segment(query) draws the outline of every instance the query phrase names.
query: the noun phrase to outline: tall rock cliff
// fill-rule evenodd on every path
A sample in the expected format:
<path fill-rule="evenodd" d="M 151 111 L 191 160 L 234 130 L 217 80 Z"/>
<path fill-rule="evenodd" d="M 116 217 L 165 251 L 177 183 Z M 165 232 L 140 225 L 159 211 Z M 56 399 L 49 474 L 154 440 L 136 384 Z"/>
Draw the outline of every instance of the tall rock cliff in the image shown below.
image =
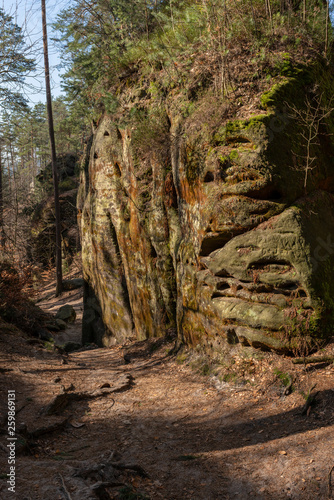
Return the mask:
<path fill-rule="evenodd" d="M 139 339 L 162 335 L 175 328 L 180 342 L 217 351 L 237 343 L 284 352 L 299 352 L 330 337 L 334 319 L 334 153 L 334 118 L 331 112 L 333 85 L 331 68 L 323 61 L 295 65 L 273 79 L 265 79 L 255 88 L 248 80 L 225 96 L 212 87 L 197 89 L 190 84 L 185 92 L 176 85 L 164 88 L 162 83 L 138 79 L 123 86 L 121 104 L 116 114 L 104 115 L 89 146 L 82 170 L 78 204 L 83 253 L 84 276 L 86 283 L 83 341 L 109 346 L 135 336 Z"/>

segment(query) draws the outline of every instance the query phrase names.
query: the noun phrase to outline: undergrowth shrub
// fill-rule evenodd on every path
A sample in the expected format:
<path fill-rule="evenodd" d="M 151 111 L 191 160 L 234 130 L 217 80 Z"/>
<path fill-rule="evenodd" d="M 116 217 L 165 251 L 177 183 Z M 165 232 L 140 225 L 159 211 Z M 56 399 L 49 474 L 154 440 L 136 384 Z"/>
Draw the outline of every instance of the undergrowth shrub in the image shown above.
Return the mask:
<path fill-rule="evenodd" d="M 26 266 L 23 268 L 19 269 L 11 263 L 6 261 L 0 263 L 0 311 L 2 311 L 9 306 L 13 305 L 17 306 L 26 301 L 33 293 L 30 287 L 32 286 L 32 266 Z"/>
<path fill-rule="evenodd" d="M 17 326 L 28 333 L 34 334 L 40 323 L 41 318 L 44 318 L 44 313 L 33 304 L 32 300 L 35 295 L 33 287 L 33 266 L 24 266 L 20 267 L 7 261 L 2 261 L 0 264 L 0 315 L 4 320 Z"/>
<path fill-rule="evenodd" d="M 323 341 L 319 337 L 319 319 L 316 313 L 309 310 L 300 309 L 295 306 L 292 306 L 285 310 L 285 315 L 290 321 L 291 325 L 284 325 L 281 330 L 281 339 L 289 344 L 291 352 L 297 357 L 306 357 L 311 353 L 323 347 Z"/>

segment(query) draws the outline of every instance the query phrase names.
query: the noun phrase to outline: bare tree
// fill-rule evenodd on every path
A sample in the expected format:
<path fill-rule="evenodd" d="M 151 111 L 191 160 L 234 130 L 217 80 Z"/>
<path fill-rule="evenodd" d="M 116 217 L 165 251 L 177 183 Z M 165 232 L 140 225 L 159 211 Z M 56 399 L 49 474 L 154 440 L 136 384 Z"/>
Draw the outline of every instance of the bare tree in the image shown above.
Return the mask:
<path fill-rule="evenodd" d="M 62 290 L 62 263 L 61 240 L 61 229 L 60 210 L 57 167 L 56 158 L 56 152 L 53 121 L 52 106 L 52 101 L 50 83 L 49 68 L 48 47 L 47 36 L 46 15 L 45 0 L 41 0 L 42 15 L 43 33 L 44 60 L 46 89 L 47 107 L 50 143 L 51 149 L 51 157 L 53 177 L 54 194 L 56 235 L 56 296 L 60 294 Z"/>
<path fill-rule="evenodd" d="M 290 111 L 290 117 L 294 119 L 301 128 L 300 135 L 305 152 L 301 155 L 295 153 L 300 159 L 301 157 L 303 161 L 300 166 L 294 167 L 298 170 L 304 172 L 304 187 L 305 195 L 307 192 L 307 184 L 310 172 L 317 168 L 316 161 L 318 156 L 312 156 L 312 151 L 314 147 L 319 145 L 320 127 L 326 118 L 330 116 L 334 109 L 331 105 L 332 103 L 332 98 L 327 105 L 322 105 L 323 99 L 323 93 L 322 93 L 311 100 L 310 97 L 306 96 L 303 109 L 299 109 L 286 103 Z"/>

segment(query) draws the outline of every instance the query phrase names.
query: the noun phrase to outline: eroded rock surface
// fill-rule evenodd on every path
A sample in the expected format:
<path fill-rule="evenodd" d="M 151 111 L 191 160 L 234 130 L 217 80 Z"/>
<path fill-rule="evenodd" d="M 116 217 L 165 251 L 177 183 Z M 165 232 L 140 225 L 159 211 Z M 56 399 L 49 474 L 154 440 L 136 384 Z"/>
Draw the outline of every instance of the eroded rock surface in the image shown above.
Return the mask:
<path fill-rule="evenodd" d="M 152 137 L 152 150 L 143 154 L 134 125 L 106 115 L 98 126 L 86 166 L 82 171 L 78 204 L 82 241 L 86 292 L 83 340 L 111 346 L 134 335 L 140 339 L 161 335 L 176 327 L 180 341 L 193 346 L 199 344 L 218 351 L 236 343 L 281 351 L 301 351 L 304 346 L 326 339 L 330 334 L 333 316 L 334 247 L 330 236 L 334 233 L 334 187 L 333 142 L 329 134 L 333 126 L 330 118 L 321 122 L 322 131 L 311 145 L 309 153 L 300 133 L 306 131 L 289 110 L 291 105 L 304 109 L 305 76 L 287 78 L 266 95 L 253 116 L 245 120 L 225 120 L 222 107 L 221 125 L 213 131 L 207 125 L 198 100 L 196 115 L 183 117 L 173 96 L 165 97 L 166 123 L 157 149 L 157 137 Z M 317 158 L 315 167 L 306 171 L 306 154 Z M 309 82 L 310 97 L 318 99 L 312 86 Z M 308 82 L 313 74 L 306 71 Z"/>

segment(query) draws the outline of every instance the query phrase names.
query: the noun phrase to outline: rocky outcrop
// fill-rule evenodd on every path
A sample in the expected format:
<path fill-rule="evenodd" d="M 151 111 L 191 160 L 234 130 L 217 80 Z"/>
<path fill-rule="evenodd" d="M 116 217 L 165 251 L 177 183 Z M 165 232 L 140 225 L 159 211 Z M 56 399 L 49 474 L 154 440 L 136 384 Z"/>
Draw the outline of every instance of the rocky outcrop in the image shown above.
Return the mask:
<path fill-rule="evenodd" d="M 227 117 L 225 103 L 211 101 L 215 114 L 221 116 L 217 126 L 210 125 L 211 109 L 203 98 L 197 100 L 194 112 L 188 116 L 181 112 L 175 92 L 168 93 L 160 110 L 159 135 L 151 132 L 149 118 L 143 131 L 143 123 L 125 123 L 126 112 L 120 117 L 104 116 L 94 136 L 89 159 L 82 171 L 78 203 L 86 287 L 84 339 L 109 346 L 134 335 L 139 339 L 162 335 L 170 329 L 177 328 L 179 340 L 191 346 L 201 345 L 218 351 L 236 343 L 280 351 L 299 352 L 329 337 L 334 317 L 333 291 L 334 249 L 331 237 L 334 232 L 334 146 L 330 135 L 333 125 L 330 113 L 323 119 L 312 110 L 319 125 L 316 139 L 307 144 L 307 133 L 314 122 L 301 121 L 309 101 L 304 99 L 306 84 L 310 103 L 320 99 L 323 111 L 329 101 L 330 77 L 327 69 L 317 66 L 300 70 L 293 76 L 283 78 L 252 107 L 253 115 L 239 120 Z M 148 103 L 147 117 L 158 103 Z M 143 148 L 149 139 L 151 147 Z"/>

